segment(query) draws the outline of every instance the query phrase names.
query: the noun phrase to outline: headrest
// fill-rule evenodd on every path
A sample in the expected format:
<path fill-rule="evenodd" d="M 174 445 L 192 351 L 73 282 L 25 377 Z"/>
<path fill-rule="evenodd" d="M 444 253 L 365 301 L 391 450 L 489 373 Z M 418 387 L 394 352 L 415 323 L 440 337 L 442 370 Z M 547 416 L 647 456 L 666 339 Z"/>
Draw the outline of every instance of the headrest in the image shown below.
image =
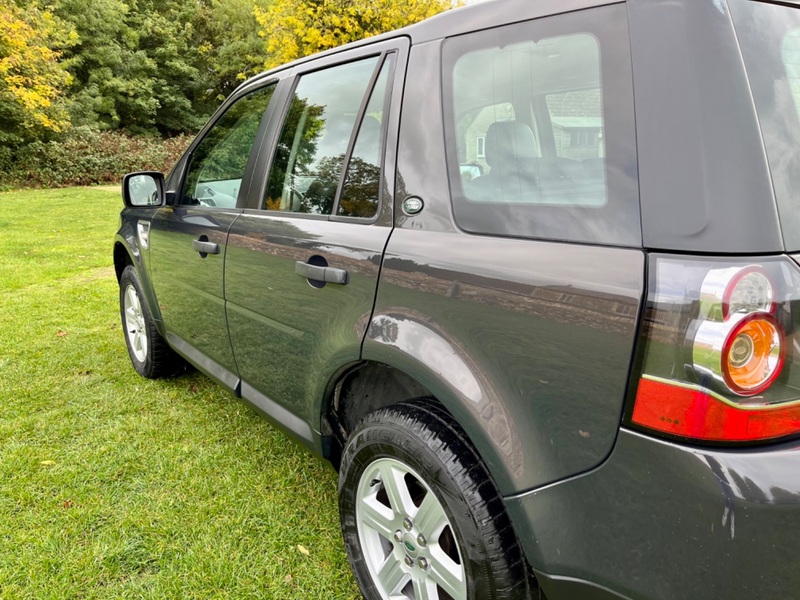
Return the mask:
<path fill-rule="evenodd" d="M 487 164 L 491 167 L 500 166 L 509 161 L 515 161 L 521 159 L 532 159 L 536 157 L 536 144 L 532 130 L 528 125 L 514 121 L 498 121 L 491 124 L 486 134 L 485 157 Z"/>

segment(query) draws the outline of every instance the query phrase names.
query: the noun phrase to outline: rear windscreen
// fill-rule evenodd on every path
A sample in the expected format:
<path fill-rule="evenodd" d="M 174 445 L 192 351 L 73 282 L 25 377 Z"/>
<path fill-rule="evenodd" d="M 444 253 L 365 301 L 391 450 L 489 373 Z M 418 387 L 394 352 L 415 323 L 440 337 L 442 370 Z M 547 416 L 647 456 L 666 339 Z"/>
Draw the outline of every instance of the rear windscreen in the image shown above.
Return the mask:
<path fill-rule="evenodd" d="M 775 191 L 786 250 L 791 252 L 800 251 L 800 8 L 742 0 L 730 0 L 729 3 L 758 113 Z"/>

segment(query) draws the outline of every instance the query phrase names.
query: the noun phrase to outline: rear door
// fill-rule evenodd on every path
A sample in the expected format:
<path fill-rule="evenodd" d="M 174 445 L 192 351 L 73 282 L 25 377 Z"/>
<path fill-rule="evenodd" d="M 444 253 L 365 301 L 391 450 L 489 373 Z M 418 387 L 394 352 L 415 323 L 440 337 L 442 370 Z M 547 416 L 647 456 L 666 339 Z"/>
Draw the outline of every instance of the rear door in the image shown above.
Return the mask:
<path fill-rule="evenodd" d="M 298 66 L 282 119 L 273 119 L 259 160 L 265 176 L 260 186 L 252 186 L 247 208 L 230 230 L 225 278 L 230 334 L 242 382 L 241 395 L 302 439 L 312 440 L 319 421 L 319 405 L 327 381 L 338 371 L 359 360 L 362 340 L 372 311 L 382 253 L 392 229 L 392 190 L 395 137 L 399 115 L 399 95 L 408 41 L 400 38 Z"/>
<path fill-rule="evenodd" d="M 155 292 L 169 343 L 205 372 L 234 390 L 238 383 L 237 371 L 228 335 L 224 304 L 223 269 L 228 228 L 242 211 L 240 201 L 245 196 L 243 182 L 247 180 L 251 152 L 265 125 L 263 116 L 276 88 L 274 82 L 251 88 L 223 108 L 190 149 L 182 176 L 172 178 L 174 200 L 171 205 L 160 209 L 152 219 L 150 233 L 150 268 Z"/>

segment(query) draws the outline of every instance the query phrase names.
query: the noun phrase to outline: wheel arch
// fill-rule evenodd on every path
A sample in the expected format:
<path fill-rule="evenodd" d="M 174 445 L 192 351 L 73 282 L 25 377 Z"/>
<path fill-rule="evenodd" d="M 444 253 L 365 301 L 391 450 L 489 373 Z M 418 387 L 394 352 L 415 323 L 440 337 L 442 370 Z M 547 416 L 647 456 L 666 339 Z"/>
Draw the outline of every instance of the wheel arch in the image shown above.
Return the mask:
<path fill-rule="evenodd" d="M 113 255 L 114 266 L 117 280 L 119 282 L 125 268 L 130 265 L 134 265 L 134 261 L 128 249 L 125 244 L 118 240 L 114 242 Z"/>
<path fill-rule="evenodd" d="M 135 236 L 126 231 L 124 236 L 122 229 L 117 235 L 114 242 L 113 254 L 114 267 L 118 284 L 123 272 L 127 266 L 132 266 L 136 271 L 142 286 L 144 294 L 144 299 L 160 334 L 165 335 L 160 309 L 155 294 L 151 280 L 143 263 L 141 254 L 136 246 Z"/>
<path fill-rule="evenodd" d="M 363 417 L 379 409 L 417 398 L 429 398 L 441 405 L 464 430 L 468 439 L 487 468 L 501 493 L 507 493 L 513 465 L 498 447 L 495 438 L 499 428 L 491 424 L 498 418 L 496 407 L 476 406 L 456 392 L 457 387 L 446 377 L 419 363 L 410 369 L 406 360 L 365 360 L 344 370 L 331 382 L 321 408 L 321 429 L 323 436 L 323 455 L 338 470 L 342 449 L 349 434 Z"/>

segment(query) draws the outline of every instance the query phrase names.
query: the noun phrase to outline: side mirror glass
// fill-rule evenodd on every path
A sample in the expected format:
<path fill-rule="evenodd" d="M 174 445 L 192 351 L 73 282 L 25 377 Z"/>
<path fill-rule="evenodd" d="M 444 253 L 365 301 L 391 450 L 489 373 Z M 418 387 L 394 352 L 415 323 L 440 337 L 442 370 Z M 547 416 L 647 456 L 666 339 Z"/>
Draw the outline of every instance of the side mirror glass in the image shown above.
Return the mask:
<path fill-rule="evenodd" d="M 160 207 L 165 204 L 164 181 L 164 177 L 162 173 L 158 172 L 138 172 L 125 175 L 122 184 L 122 192 L 124 204 L 129 207 Z"/>

